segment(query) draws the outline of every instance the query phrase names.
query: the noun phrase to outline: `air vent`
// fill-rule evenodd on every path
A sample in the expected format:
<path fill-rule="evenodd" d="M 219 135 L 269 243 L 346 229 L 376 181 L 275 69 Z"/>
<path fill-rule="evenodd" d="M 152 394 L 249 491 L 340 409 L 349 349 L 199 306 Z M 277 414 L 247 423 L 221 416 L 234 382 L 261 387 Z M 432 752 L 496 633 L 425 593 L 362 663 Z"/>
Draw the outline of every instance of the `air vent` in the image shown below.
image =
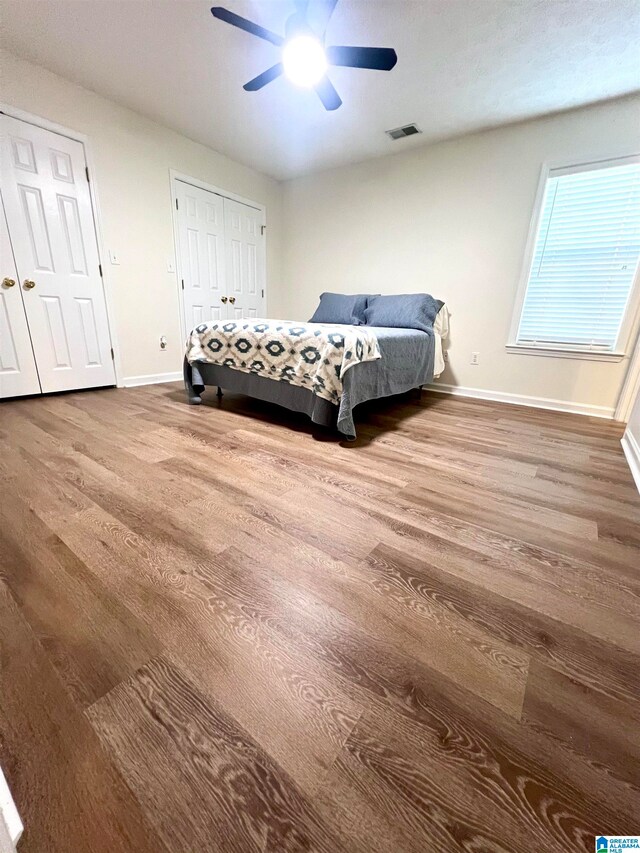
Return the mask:
<path fill-rule="evenodd" d="M 421 133 L 421 131 L 414 122 L 404 126 L 386 131 L 387 135 L 394 140 Z"/>

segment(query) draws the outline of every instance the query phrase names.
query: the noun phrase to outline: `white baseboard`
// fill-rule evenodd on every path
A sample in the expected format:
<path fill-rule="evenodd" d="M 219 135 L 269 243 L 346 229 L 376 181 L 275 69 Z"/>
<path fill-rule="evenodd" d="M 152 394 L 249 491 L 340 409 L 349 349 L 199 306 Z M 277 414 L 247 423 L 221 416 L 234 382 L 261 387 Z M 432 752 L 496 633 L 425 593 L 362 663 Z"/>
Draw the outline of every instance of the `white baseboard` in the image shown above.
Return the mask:
<path fill-rule="evenodd" d="M 440 393 L 490 401 L 545 409 L 611 419 L 615 411 L 614 407 L 604 407 L 587 404 L 570 402 L 548 398 L 519 395 L 503 392 L 436 383 L 426 386 L 428 390 Z M 155 374 L 127 377 L 122 380 L 122 387 L 131 387 L 179 381 L 184 377 L 181 371 Z"/>
<path fill-rule="evenodd" d="M 122 381 L 122 387 L 133 387 L 151 384 L 155 384 L 171 382 L 182 380 L 184 374 L 180 371 L 176 371 L 160 374 L 152 374 L 139 376 L 125 377 Z"/>
<path fill-rule="evenodd" d="M 604 407 L 587 404 L 570 402 L 548 398 L 512 394 L 510 393 L 436 383 L 426 386 L 428 390 L 441 393 L 515 405 L 519 405 L 604 418 L 613 418 L 615 407 Z"/>
<path fill-rule="evenodd" d="M 640 445 L 631 431 L 627 428 L 621 440 L 621 444 L 631 471 L 636 486 L 640 493 Z"/>

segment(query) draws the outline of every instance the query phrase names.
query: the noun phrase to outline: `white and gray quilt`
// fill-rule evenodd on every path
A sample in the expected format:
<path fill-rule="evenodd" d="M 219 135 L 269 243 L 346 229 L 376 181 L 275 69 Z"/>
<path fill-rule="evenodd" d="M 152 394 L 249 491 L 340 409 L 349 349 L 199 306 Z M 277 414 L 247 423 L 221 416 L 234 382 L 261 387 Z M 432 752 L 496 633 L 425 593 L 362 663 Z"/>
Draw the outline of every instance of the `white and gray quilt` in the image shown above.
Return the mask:
<path fill-rule="evenodd" d="M 347 371 L 355 365 L 381 358 L 376 335 L 371 327 L 330 324 L 299 323 L 290 321 L 251 318 L 234 321 L 209 321 L 198 326 L 188 335 L 186 356 L 188 363 L 203 362 L 226 366 L 247 373 L 255 374 L 306 388 L 318 396 L 339 405 L 343 390 L 343 380 Z"/>

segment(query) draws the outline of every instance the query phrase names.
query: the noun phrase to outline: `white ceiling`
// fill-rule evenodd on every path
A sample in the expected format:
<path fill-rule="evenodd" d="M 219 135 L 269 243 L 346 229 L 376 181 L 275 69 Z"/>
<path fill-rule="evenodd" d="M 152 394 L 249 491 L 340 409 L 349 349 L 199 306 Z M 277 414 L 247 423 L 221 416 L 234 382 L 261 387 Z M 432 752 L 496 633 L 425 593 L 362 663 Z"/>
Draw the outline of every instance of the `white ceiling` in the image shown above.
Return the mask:
<path fill-rule="evenodd" d="M 212 18 L 208 8 L 214 3 L 197 0 L 17 0 L 2 0 L 3 47 L 278 179 L 398 151 L 427 142 L 590 103 L 640 89 L 640 4 L 635 0 L 339 0 L 327 32 L 327 43 L 394 47 L 400 59 L 391 73 L 335 68 L 329 74 L 345 104 L 335 112 L 326 112 L 314 92 L 296 89 L 282 77 L 255 94 L 244 92 L 243 84 L 278 60 L 278 48 Z M 216 0 L 236 12 L 280 33 L 294 5 L 284 0 Z M 392 143 L 383 131 L 415 120 L 424 134 Z"/>

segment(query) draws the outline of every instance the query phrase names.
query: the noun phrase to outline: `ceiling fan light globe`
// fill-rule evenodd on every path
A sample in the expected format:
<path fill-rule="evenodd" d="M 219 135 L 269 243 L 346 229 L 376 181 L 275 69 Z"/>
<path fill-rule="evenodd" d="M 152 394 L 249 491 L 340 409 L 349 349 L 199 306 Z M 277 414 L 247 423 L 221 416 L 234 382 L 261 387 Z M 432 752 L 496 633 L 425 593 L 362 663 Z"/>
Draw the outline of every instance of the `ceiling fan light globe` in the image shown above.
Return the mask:
<path fill-rule="evenodd" d="M 283 49 L 282 56 L 282 61 L 286 75 L 291 82 L 298 86 L 310 88 L 316 85 L 322 78 L 326 72 L 328 65 L 324 49 L 321 42 L 316 38 L 310 35 L 297 35 L 288 40 Z"/>

